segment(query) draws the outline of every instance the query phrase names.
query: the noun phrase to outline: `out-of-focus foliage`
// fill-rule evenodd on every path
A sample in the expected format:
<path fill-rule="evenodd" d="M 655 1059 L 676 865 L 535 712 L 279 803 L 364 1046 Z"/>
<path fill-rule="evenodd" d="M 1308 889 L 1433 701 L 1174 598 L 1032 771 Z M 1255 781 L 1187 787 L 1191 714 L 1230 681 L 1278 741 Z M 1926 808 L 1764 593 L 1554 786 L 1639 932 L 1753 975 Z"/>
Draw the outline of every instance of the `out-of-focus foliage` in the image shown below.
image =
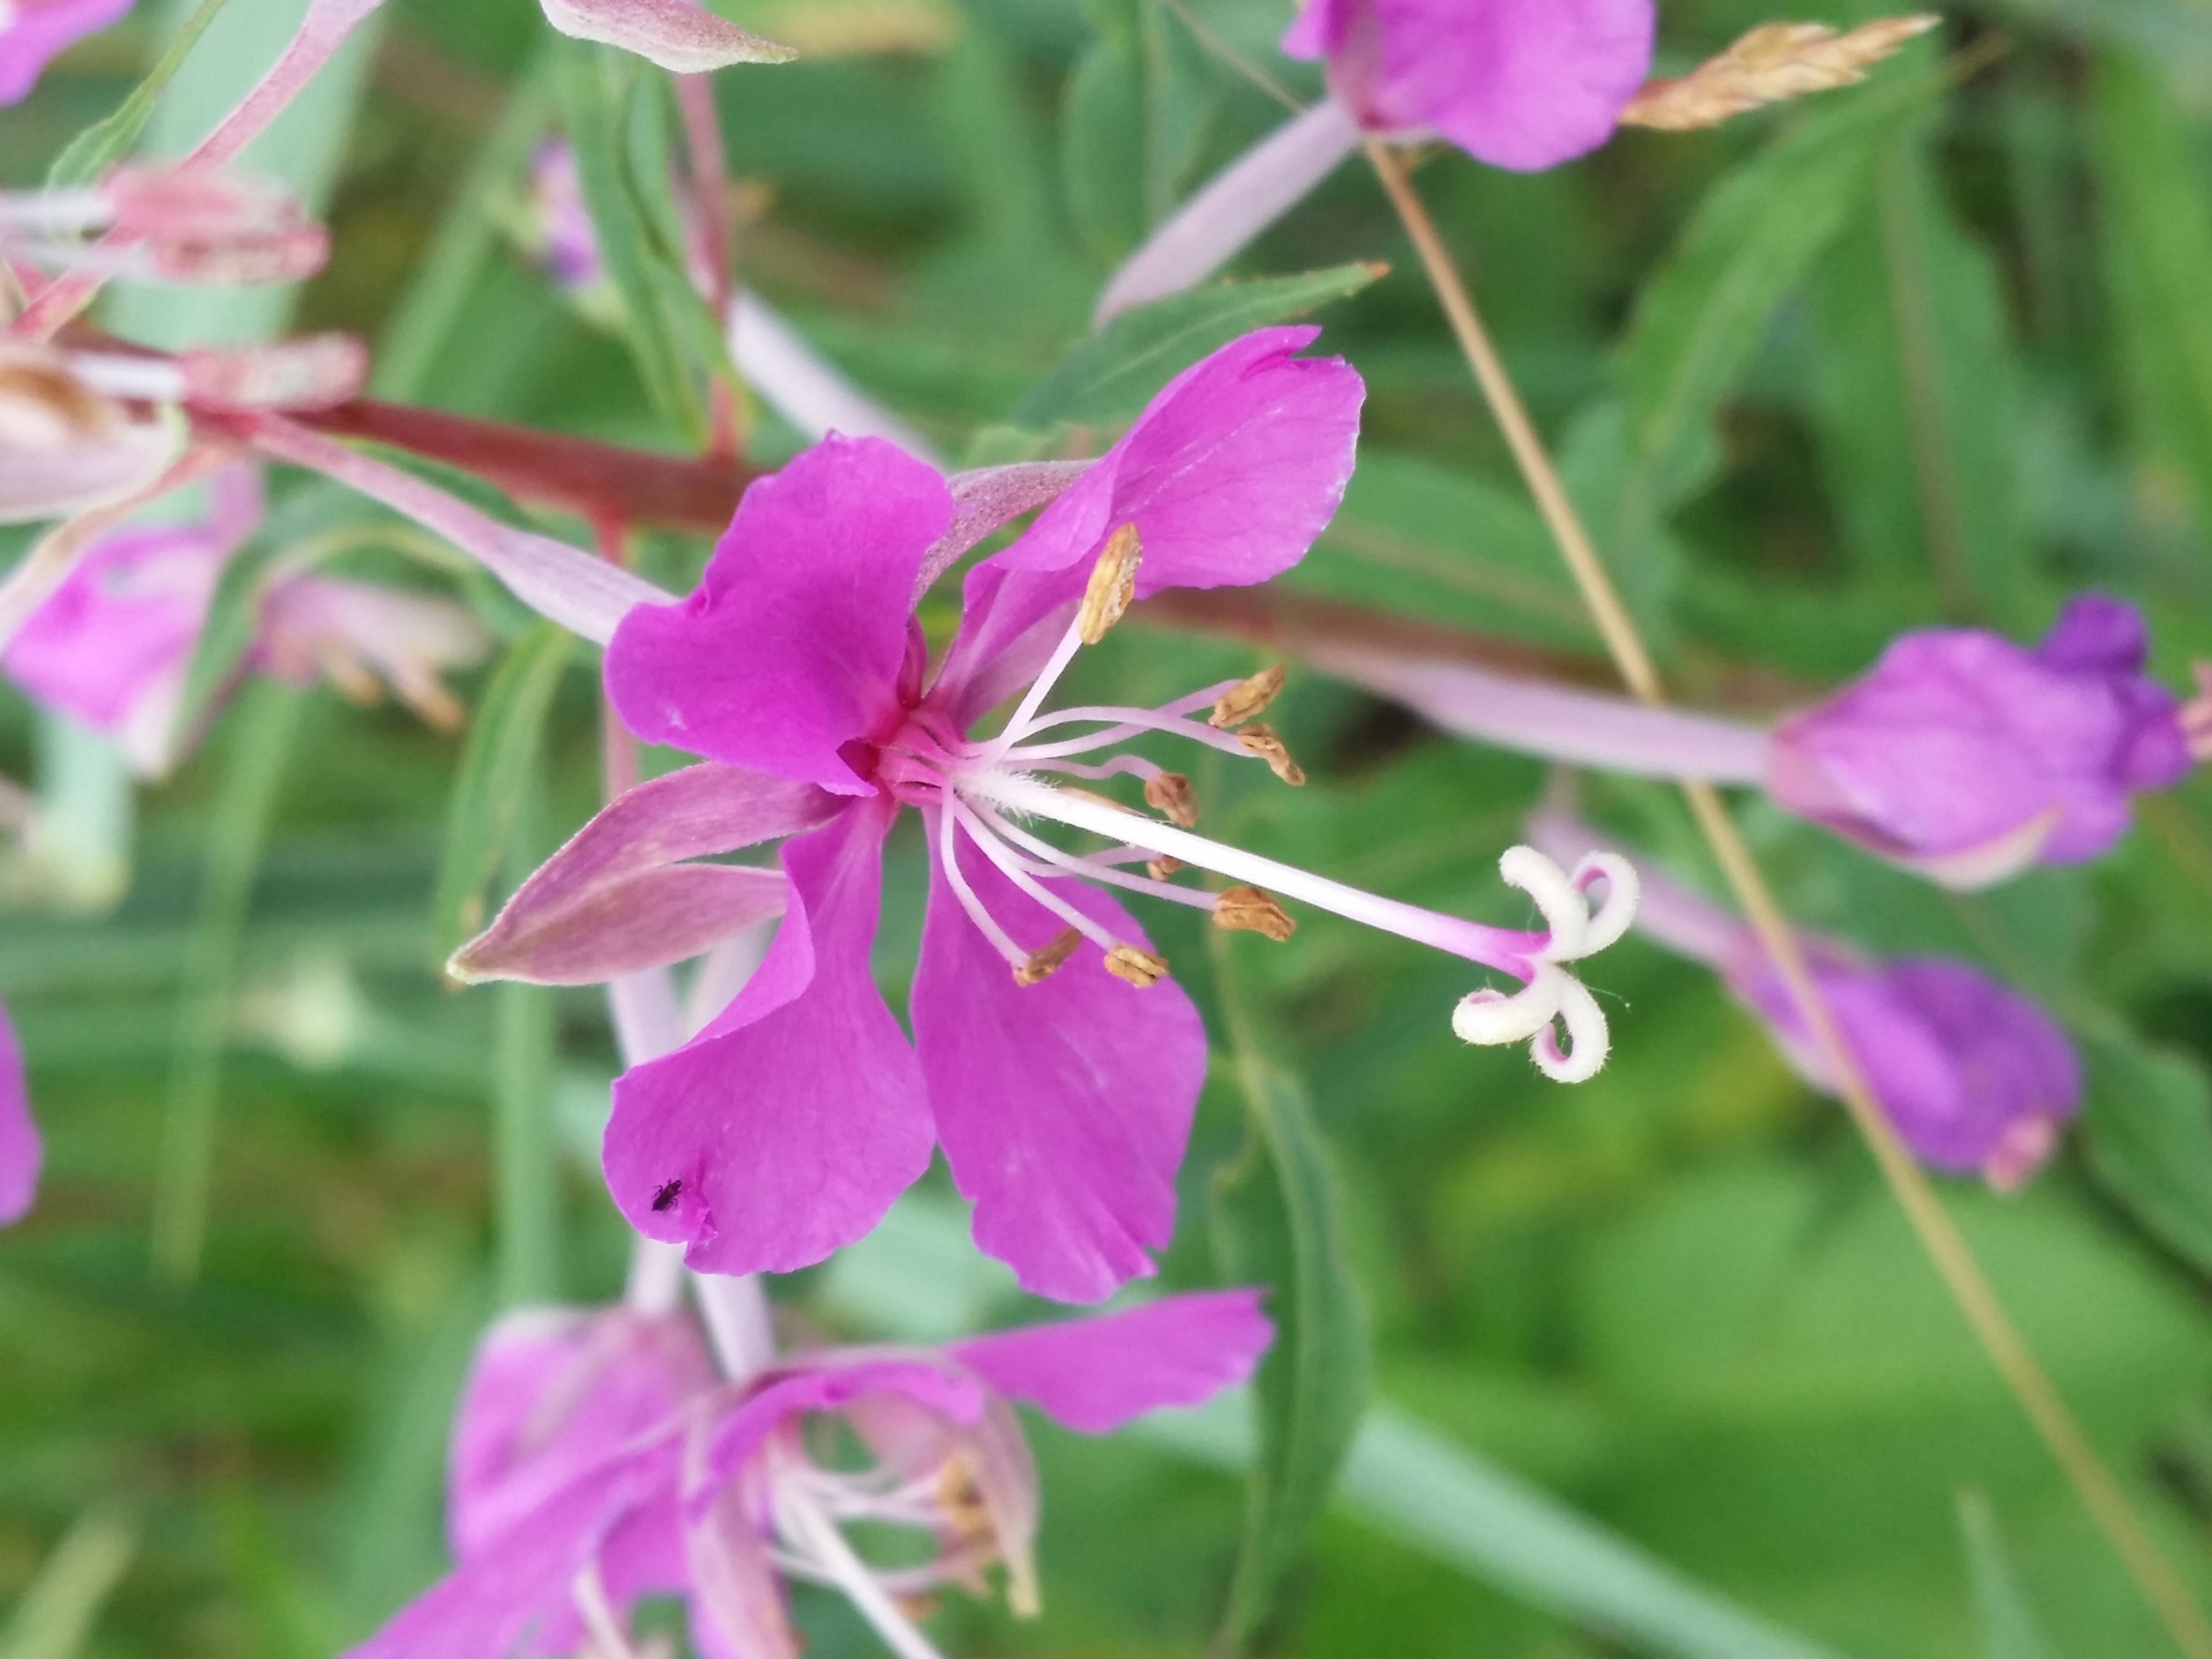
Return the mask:
<path fill-rule="evenodd" d="M 2148 1656 L 2164 1639 L 1969 1336 L 1839 1112 L 1808 1094 L 1708 977 L 1632 940 L 1590 965 L 1617 1046 L 1598 1081 L 1565 1090 L 1448 1031 L 1463 969 L 1319 916 L 1289 945 L 1205 935 L 1182 914 L 1146 919 L 1206 1010 L 1217 1045 L 1168 1281 L 1267 1273 L 1292 1338 L 1256 1391 L 1270 1413 L 1093 1443 L 1036 1425 L 1046 1492 L 1041 1624 L 953 1601 L 933 1629 L 957 1653 L 1200 1654 L 1227 1623 L 1259 1652 L 1332 1656 L 1692 1653 Z M 0 960 L 51 1152 L 39 1208 L 0 1243 L 0 1603 L 77 1621 L 101 1659 L 317 1656 L 363 1634 L 440 1568 L 439 1467 L 460 1367 L 501 1289 L 615 1294 L 627 1243 L 595 1172 L 613 1046 L 596 995 L 446 991 L 431 968 L 471 900 L 584 819 L 599 792 L 599 707 L 580 646 L 565 672 L 488 600 L 514 656 L 463 687 L 477 715 L 544 742 L 543 783 L 464 770 L 464 742 L 316 691 L 278 723 L 231 715 L 129 818 L 88 742 L 0 696 L 0 774 L 33 777 L 64 819 L 51 860 L 129 851 L 128 894 L 96 915 L 58 907 L 54 867 L 11 869 Z M 1954 619 L 2029 632 L 2088 584 L 2143 603 L 2168 682 L 2212 647 L 2212 17 L 2189 0 L 2013 0 L 1972 8 L 1863 87 L 1692 137 L 1631 132 L 1579 165 L 1524 178 L 1436 155 L 1416 175 L 1676 684 L 1707 705 L 1765 711 L 1861 668 L 1897 629 Z M 733 19 L 817 50 L 796 64 L 719 76 L 744 273 L 831 358 L 953 457 L 1092 441 L 1216 337 L 1201 306 L 1175 349 L 1108 374 L 1082 343 L 1105 271 L 1176 200 L 1281 117 L 1247 67 L 1310 97 L 1313 73 L 1274 54 L 1279 0 L 729 0 Z M 1962 954 L 2041 998 L 2085 1041 L 2097 1079 L 2086 1121 L 2048 1172 L 2008 1199 L 1953 1184 L 1946 1196 L 2033 1344 L 2192 1583 L 2212 1589 L 2212 784 L 2150 802 L 2114 857 L 1953 898 L 1755 807 L 1750 827 L 1796 915 L 1874 950 Z M 671 450 L 693 444 L 701 326 L 653 180 L 670 139 L 639 75 L 550 36 L 527 0 L 397 0 L 371 53 L 329 195 L 337 252 L 299 318 L 393 343 L 406 394 L 441 407 Z M 1341 516 L 1291 586 L 1587 659 L 1595 642 L 1372 179 L 1352 164 L 1238 264 L 1243 279 L 1329 272 L 1297 295 L 1369 380 L 1362 465 Z M 1392 895 L 1517 926 L 1494 868 L 1546 778 L 1310 675 L 1272 715 L 1313 778 L 1304 792 L 1200 773 L 1214 832 Z M 1025 1310 L 967 1256 L 941 1174 L 853 1256 L 774 1287 L 797 1322 L 857 1336 L 929 1334 Z M 577 140 L 637 349 L 579 319 L 507 239 L 530 139 L 559 112 Z M 0 184 L 34 185 L 77 132 L 118 107 L 186 8 L 146 3 L 0 118 Z M 1078 664 L 1076 686 L 1154 702 L 1260 665 L 1247 648 L 1134 625 Z M 188 1288 L 149 1270 L 155 1195 L 180 1181 L 168 1116 L 212 1079 L 205 1265 Z M 1692 881 L 1708 876 L 1680 804 L 1662 789 L 1591 780 L 1585 805 Z M 1662 69 L 1682 70 L 1771 15 L 1751 0 L 1668 0 Z M 896 1006 L 919 927 L 923 859 L 896 843 L 879 957 Z M 206 48 L 265 55 L 291 0 L 232 0 Z M 822 1659 L 876 1650 L 848 1612 L 807 1595 L 799 1610 Z M 234 931 L 209 892 L 243 833 L 251 859 Z M 680 586 L 705 544 L 651 536 L 644 567 Z M 1300 1543 L 1329 1461 L 1352 1444 L 1336 1505 Z M 240 825 L 240 793 L 273 768 L 267 822 Z M 752 451 L 774 459 L 800 441 L 756 411 Z M 1848 25 L 1876 9 L 1825 0 L 1788 15 Z M 1276 1451 L 1254 1494 L 1230 1472 L 1256 1444 Z M 515 1057 L 548 1081 L 518 1102 Z"/>

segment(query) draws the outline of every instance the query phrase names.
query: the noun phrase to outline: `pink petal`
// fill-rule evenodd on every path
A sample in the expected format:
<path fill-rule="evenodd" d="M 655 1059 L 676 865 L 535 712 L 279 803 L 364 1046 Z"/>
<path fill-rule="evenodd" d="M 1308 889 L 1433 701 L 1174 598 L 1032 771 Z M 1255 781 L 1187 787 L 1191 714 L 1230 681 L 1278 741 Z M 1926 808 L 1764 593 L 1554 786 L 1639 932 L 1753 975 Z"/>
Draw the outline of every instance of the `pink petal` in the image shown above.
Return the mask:
<path fill-rule="evenodd" d="M 702 73 L 742 63 L 781 63 L 796 57 L 795 50 L 744 31 L 687 0 L 540 0 L 543 12 L 554 28 L 574 38 L 618 46 L 674 73 Z"/>
<path fill-rule="evenodd" d="M 695 592 L 678 606 L 641 605 L 618 626 L 605 660 L 607 692 L 631 731 L 644 738 L 850 795 L 870 792 L 839 753 L 854 742 L 889 738 L 902 720 L 897 686 L 908 649 L 908 619 L 915 577 L 927 550 L 950 527 L 954 507 L 942 477 L 884 441 L 832 438 L 749 488 Z"/>
<path fill-rule="evenodd" d="M 9 1224 L 24 1216 L 33 1204 L 42 1160 L 42 1143 L 29 1109 L 28 1091 L 19 1043 L 3 1006 L 0 1006 L 0 1224 Z"/>
<path fill-rule="evenodd" d="M 817 827 L 837 811 L 839 799 L 813 787 L 711 763 L 689 768 L 630 788 L 593 818 L 525 882 L 489 929 L 455 954 L 449 971 L 465 981 L 507 978 L 552 984 L 593 983 L 687 959 L 739 930 L 782 912 L 784 878 L 774 871 L 682 862 L 733 850 Z"/>
<path fill-rule="evenodd" d="M 1367 128 L 1383 131 L 1432 129 L 1480 161 L 1519 171 L 1550 167 L 1602 144 L 1650 70 L 1656 17 L 1652 0 L 1315 0 L 1281 41 L 1284 51 L 1301 58 L 1327 57 L 1332 92 Z"/>
<path fill-rule="evenodd" d="M 1141 991 L 1108 974 L 1097 946 L 1087 944 L 1044 981 L 1024 988 L 934 873 L 910 1011 L 937 1129 L 960 1191 L 975 1202 L 974 1235 L 979 1249 L 1012 1265 L 1024 1288 L 1065 1301 L 1097 1302 L 1154 1267 L 1146 1250 L 1164 1247 L 1173 1235 L 1175 1182 L 1206 1067 L 1206 1036 L 1196 1009 L 1172 979 Z M 1042 946 L 1061 931 L 1062 922 L 1019 891 L 962 836 L 961 867 L 986 909 L 1026 949 Z M 1142 932 L 1115 901 L 1073 881 L 1058 881 L 1053 890 L 1123 941 L 1151 948 Z"/>
<path fill-rule="evenodd" d="M 344 1659 L 509 1659 L 571 1654 L 580 1645 L 580 1632 L 570 1595 L 574 1578 L 629 1517 L 649 1504 L 672 1496 L 681 1442 L 672 1434 L 646 1445 L 617 1450 L 580 1470 L 533 1513 L 530 1524 L 512 1528 L 404 1609 L 369 1641 L 349 1651 Z"/>
<path fill-rule="evenodd" d="M 985 1401 L 975 1382 L 945 1365 L 934 1353 L 903 1357 L 899 1350 L 854 1351 L 848 1358 L 834 1351 L 770 1378 L 716 1430 L 706 1462 L 704 1480 L 685 1492 L 687 1510 L 695 1519 L 712 1499 L 714 1487 L 737 1476 L 779 1425 L 794 1415 L 837 1410 L 872 1394 L 890 1394 L 915 1403 L 938 1417 L 960 1425 L 974 1424 L 982 1414 Z"/>
<path fill-rule="evenodd" d="M 868 960 L 880 902 L 880 848 L 896 806 L 881 799 L 856 803 L 827 825 L 787 842 L 782 857 L 791 893 L 789 910 L 761 968 L 725 1012 L 682 1050 L 630 1070 L 617 1080 L 605 1147 L 605 1172 L 618 1208 L 647 1237 L 683 1243 L 694 1269 L 729 1273 L 793 1270 L 815 1262 L 871 1230 L 894 1198 L 927 1168 L 933 1142 L 920 1070 L 904 1036 L 875 988 Z"/>
<path fill-rule="evenodd" d="M 454 1429 L 449 1473 L 449 1524 L 457 1556 L 466 1561 L 514 1525 L 534 1524 L 534 1515 L 574 1475 L 623 1444 L 672 1418 L 684 1400 L 714 1385 L 717 1375 L 693 1327 L 686 1318 L 641 1316 L 619 1308 L 599 1310 L 542 1309 L 508 1315 L 487 1332 L 472 1365 Z"/>
<path fill-rule="evenodd" d="M 1137 525 L 1143 551 L 1136 584 L 1139 598 L 1170 586 L 1205 587 L 1261 582 L 1297 563 L 1334 514 L 1352 471 L 1364 383 L 1341 360 L 1295 358 L 1320 332 L 1310 326 L 1261 329 L 1226 345 L 1176 377 L 1108 453 L 1046 509 L 1020 541 L 980 563 L 968 576 L 963 623 L 942 680 L 960 690 L 963 713 L 971 719 L 1030 678 L 1055 642 L 1108 535 L 1124 522 Z"/>
<path fill-rule="evenodd" d="M 1275 1335 L 1272 1322 L 1258 1310 L 1263 1291 L 1249 1289 L 1171 1297 L 1126 1311 L 994 1334 L 954 1345 L 947 1351 L 1001 1395 L 1034 1405 L 1058 1421 L 1085 1433 L 1106 1433 L 1135 1417 L 1164 1407 L 1195 1406 L 1248 1379 Z"/>
<path fill-rule="evenodd" d="M 134 0 L 33 0 L 29 6 L 0 24 L 0 105 L 18 103 L 30 93 L 50 60 L 76 40 L 112 25 L 130 12 Z"/>

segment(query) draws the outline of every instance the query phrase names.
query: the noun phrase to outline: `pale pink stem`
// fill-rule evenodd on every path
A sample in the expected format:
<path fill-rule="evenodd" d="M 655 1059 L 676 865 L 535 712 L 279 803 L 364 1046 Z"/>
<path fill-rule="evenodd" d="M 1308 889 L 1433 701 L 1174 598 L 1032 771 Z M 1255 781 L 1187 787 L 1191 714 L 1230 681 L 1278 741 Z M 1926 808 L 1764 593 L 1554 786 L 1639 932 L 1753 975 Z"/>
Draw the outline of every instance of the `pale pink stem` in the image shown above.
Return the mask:
<path fill-rule="evenodd" d="M 1638 860 L 1641 896 L 1632 929 L 1676 955 L 1723 972 L 1752 947 L 1749 930 L 1735 915 L 1700 895 L 1652 872 L 1647 863 Z M 1555 807 L 1545 806 L 1531 815 L 1524 826 L 1528 844 L 1568 868 L 1589 854 L 1602 852 L 1630 856 L 1626 850 L 1583 822 Z"/>
<path fill-rule="evenodd" d="M 1322 672 L 1392 698 L 1447 731 L 1538 757 L 1637 776 L 1698 780 L 1719 784 L 1758 785 L 1765 776 L 1771 734 L 1763 726 L 1672 709 L 1492 672 L 1456 661 L 1426 659 L 1316 638 L 1300 654 Z"/>
<path fill-rule="evenodd" d="M 281 416 L 260 414 L 238 422 L 235 430 L 264 454 L 323 474 L 376 500 L 442 537 L 477 560 L 529 607 L 594 643 L 607 644 L 622 617 L 637 604 L 673 605 L 675 596 L 562 542 L 501 525 L 442 490 L 402 471 L 346 447 Z"/>
<path fill-rule="evenodd" d="M 1261 142 L 1191 197 L 1115 271 L 1095 307 L 1093 325 L 1101 328 L 1121 311 L 1182 291 L 1209 277 L 1308 195 L 1359 147 L 1363 136 L 1353 120 L 1331 99 L 1298 115 Z"/>
<path fill-rule="evenodd" d="M 0 583 L 0 653 L 4 653 L 21 628 L 64 584 L 97 541 L 154 499 L 210 472 L 234 458 L 217 447 L 202 447 L 187 453 L 153 482 L 117 501 L 74 515 L 46 533 Z"/>
<path fill-rule="evenodd" d="M 750 290 L 739 288 L 726 309 L 727 344 L 732 361 L 751 389 L 805 437 L 817 441 L 834 430 L 845 436 L 880 436 L 934 466 L 941 465 L 932 446 L 910 427 L 882 406 L 822 358 L 772 307 Z"/>
<path fill-rule="evenodd" d="M 732 287 L 731 226 L 728 216 L 726 157 L 711 79 L 705 74 L 672 75 L 684 135 L 690 203 L 690 226 L 698 270 L 713 316 L 725 317 L 729 313 Z M 713 459 L 735 459 L 740 447 L 736 387 L 718 373 L 710 387 L 711 423 L 708 454 Z"/>

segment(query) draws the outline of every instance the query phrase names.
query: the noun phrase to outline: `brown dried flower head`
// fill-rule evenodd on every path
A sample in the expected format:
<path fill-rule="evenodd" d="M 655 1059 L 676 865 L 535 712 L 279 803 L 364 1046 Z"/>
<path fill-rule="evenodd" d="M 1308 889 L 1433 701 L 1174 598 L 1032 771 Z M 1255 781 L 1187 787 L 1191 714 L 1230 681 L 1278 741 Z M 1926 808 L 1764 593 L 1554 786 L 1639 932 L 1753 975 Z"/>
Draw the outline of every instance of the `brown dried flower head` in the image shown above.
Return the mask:
<path fill-rule="evenodd" d="M 1650 81 L 1619 116 L 1620 125 L 1674 131 L 1708 128 L 1753 108 L 1855 83 L 1910 40 L 1937 26 L 1942 19 L 1932 13 L 1881 19 L 1841 33 L 1827 25 L 1776 23 L 1756 27 L 1685 77 Z"/>

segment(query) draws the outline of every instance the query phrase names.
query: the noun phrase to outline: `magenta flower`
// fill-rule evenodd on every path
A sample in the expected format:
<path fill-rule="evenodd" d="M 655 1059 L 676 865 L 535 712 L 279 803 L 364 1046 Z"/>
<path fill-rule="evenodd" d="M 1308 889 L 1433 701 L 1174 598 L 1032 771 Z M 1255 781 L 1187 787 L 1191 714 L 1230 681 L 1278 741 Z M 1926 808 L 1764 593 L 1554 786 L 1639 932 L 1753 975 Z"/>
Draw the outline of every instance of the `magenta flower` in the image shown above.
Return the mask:
<path fill-rule="evenodd" d="M 94 542 L 57 588 L 0 651 L 0 668 L 33 698 L 113 738 L 141 775 L 159 776 L 172 768 L 198 734 L 177 729 L 180 695 L 223 568 L 263 522 L 264 504 L 259 469 L 238 464 L 222 468 L 209 479 L 210 508 L 203 519 L 123 527 Z M 449 599 L 307 573 L 275 576 L 260 599 L 258 631 L 246 665 L 301 685 L 327 676 L 345 695 L 369 702 L 387 684 L 434 726 L 454 729 L 463 713 L 440 681 L 439 673 L 481 660 L 490 637 L 469 611 Z"/>
<path fill-rule="evenodd" d="M 534 255 L 562 292 L 579 298 L 604 290 L 607 279 L 594 226 L 586 205 L 574 149 L 564 138 L 547 137 L 533 151 L 530 175 L 530 240 Z"/>
<path fill-rule="evenodd" d="M 1197 1405 L 1248 1376 L 1273 1334 L 1253 1291 L 1178 1296 L 1122 1313 L 981 1337 L 935 1350 L 879 1347 L 803 1354 L 743 1382 L 720 1382 L 688 1320 L 618 1311 L 517 1315 L 495 1328 L 480 1352 L 457 1425 L 450 1472 L 454 1572 L 404 1611 L 350 1659 L 474 1659 L 633 1651 L 624 1628 L 629 1608 L 647 1595 L 685 1596 L 694 1644 L 706 1655 L 797 1659 L 781 1582 L 792 1575 L 836 1586 L 872 1618 L 891 1601 L 948 1583 L 981 1591 L 988 1567 L 1003 1562 L 1017 1611 L 1036 1610 L 1030 1547 L 1038 1511 L 1034 1467 L 1009 1401 L 1026 1401 L 1077 1431 L 1098 1435 L 1161 1407 Z M 857 1522 L 933 1534 L 935 1553 L 914 1565 L 879 1568 L 862 1559 L 842 1529 Z M 820 1462 L 807 1425 L 823 1416 L 840 1418 L 873 1461 L 866 1468 Z"/>
<path fill-rule="evenodd" d="M 2173 785 L 2192 763 L 2175 697 L 2141 673 L 2148 653 L 2142 616 L 2128 605 L 2093 593 L 2074 599 L 2033 650 L 1978 630 L 1930 630 L 1899 637 L 1869 674 L 1814 708 L 1776 728 L 1767 763 L 1766 787 L 1780 805 L 1953 886 L 1984 885 L 2037 862 L 2077 863 L 2105 852 L 2128 826 L 2131 793 Z"/>
<path fill-rule="evenodd" d="M 1326 59 L 1332 94 L 1364 129 L 1385 134 L 1433 130 L 1481 161 L 1515 170 L 1538 170 L 1556 165 L 1602 144 L 1649 73 L 1656 23 L 1653 0 L 1310 0 L 1280 43 L 1292 57 Z"/>
<path fill-rule="evenodd" d="M 33 699 L 115 738 L 140 772 L 157 775 L 173 763 L 175 715 L 186 672 L 223 565 L 262 521 L 263 501 L 258 468 L 228 467 L 210 480 L 210 512 L 204 520 L 124 528 L 96 543 L 49 600 L 31 616 L 0 657 L 0 667 Z"/>
<path fill-rule="evenodd" d="M 1832 939 L 1801 935 L 1815 981 L 1875 1099 L 1908 1149 L 1925 1164 L 1955 1173 L 1978 1172 L 2001 1191 L 2018 1186 L 2047 1160 L 2064 1126 L 2079 1111 L 2082 1085 L 2078 1059 L 2063 1031 L 2033 1003 L 1966 963 L 1932 957 L 1875 961 Z M 1646 872 L 1636 929 L 1669 951 L 1715 969 L 1737 1000 L 1759 1018 L 1794 1069 L 1823 1093 L 1837 1092 L 1832 1068 L 1797 1012 L 1794 999 L 1750 927 L 1710 901 Z M 1607 845 L 1589 827 L 1548 808 L 1529 823 L 1531 841 L 1555 858 L 1580 857 Z"/>
<path fill-rule="evenodd" d="M 3 1006 L 0 1006 L 0 1225 L 10 1224 L 27 1213 L 33 1200 L 42 1159 L 42 1142 L 30 1112 L 28 1091 L 20 1046 Z"/>
<path fill-rule="evenodd" d="M 1964 963 L 1937 957 L 1902 958 L 1877 963 L 1825 941 L 1812 941 L 1808 951 L 1814 978 L 1870 1090 L 1899 1137 L 1923 1164 L 1955 1173 L 1978 1173 L 2000 1191 L 2017 1187 L 2048 1159 L 2065 1124 L 2079 1111 L 2082 1085 L 2078 1060 L 2064 1033 L 2036 1005 Z M 1778 973 L 1753 942 L 1723 970 L 1731 992 L 1765 1022 L 1792 1066 L 1816 1088 L 1834 1093 L 1835 1080 Z"/>
<path fill-rule="evenodd" d="M 112 26 L 129 12 L 135 0 L 0 0 L 0 105 L 15 104 L 28 95 L 51 59 L 81 39 Z"/>
<path fill-rule="evenodd" d="M 1932 630 L 1900 635 L 1872 671 L 1809 710 L 1767 727 L 1745 721 L 1630 703 L 1615 697 L 1498 674 L 1462 661 L 1346 640 L 1314 638 L 1301 647 L 1313 666 L 1401 702 L 1451 732 L 1563 762 L 1625 773 L 1765 787 L 1772 800 L 1893 862 L 1949 886 L 1972 889 L 2000 881 L 2035 863 L 2077 863 L 2102 853 L 2126 829 L 2133 793 L 2170 786 L 2212 752 L 2212 691 L 2185 706 L 2141 672 L 2146 654 L 2142 620 L 2133 606 L 2093 593 L 2071 601 L 2039 647 L 2031 649 L 1981 630 Z"/>
<path fill-rule="evenodd" d="M 1046 714 L 1042 704 L 1072 659 L 1135 594 L 1264 580 L 1296 562 L 1334 511 L 1352 465 L 1361 383 L 1340 362 L 1293 359 L 1312 329 L 1252 334 L 1184 373 L 1021 539 L 969 574 L 962 628 L 933 673 L 911 607 L 955 511 L 943 479 L 884 442 L 831 440 L 750 489 L 693 596 L 680 605 L 639 605 L 620 623 L 606 658 L 608 694 L 634 733 L 710 759 L 620 799 L 532 878 L 453 968 L 463 978 L 604 979 L 684 957 L 775 910 L 785 891 L 771 872 L 680 862 L 781 837 L 789 910 L 759 974 L 691 1043 L 618 1079 L 604 1164 L 617 1206 L 647 1237 L 684 1244 L 694 1268 L 727 1274 L 798 1268 L 866 1232 L 942 1144 L 961 1191 L 975 1201 L 975 1239 L 1041 1295 L 1095 1301 L 1139 1273 L 1172 1232 L 1175 1176 L 1206 1063 L 1202 1025 L 1145 933 L 1103 886 L 1206 909 L 1218 923 L 1286 936 L 1293 924 L 1273 896 L 1310 902 L 1498 969 L 1525 988 L 1465 998 L 1454 1026 L 1469 1042 L 1528 1042 L 1554 1076 L 1586 1077 L 1604 1057 L 1604 1018 L 1565 965 L 1618 936 L 1632 906 L 1633 876 L 1611 865 L 1565 875 L 1522 848 L 1504 867 L 1546 910 L 1549 933 L 1511 933 L 1417 910 L 1197 836 L 1189 781 L 1125 748 L 1146 733 L 1173 734 L 1303 780 L 1278 738 L 1252 720 L 1279 677 L 1208 687 L 1156 709 L 1091 706 Z M 870 972 L 884 842 L 902 805 L 920 810 L 935 860 L 907 1042 Z M 1044 779 L 1135 777 L 1170 823 Z M 1079 856 L 1033 832 L 1031 823 L 1103 836 L 1113 850 Z M 1168 879 L 1184 863 L 1243 884 L 1214 894 Z M 1018 706 L 994 738 L 969 735 L 985 713 L 1018 693 Z M 1592 920 L 1584 891 L 1608 878 L 1607 911 Z"/>

